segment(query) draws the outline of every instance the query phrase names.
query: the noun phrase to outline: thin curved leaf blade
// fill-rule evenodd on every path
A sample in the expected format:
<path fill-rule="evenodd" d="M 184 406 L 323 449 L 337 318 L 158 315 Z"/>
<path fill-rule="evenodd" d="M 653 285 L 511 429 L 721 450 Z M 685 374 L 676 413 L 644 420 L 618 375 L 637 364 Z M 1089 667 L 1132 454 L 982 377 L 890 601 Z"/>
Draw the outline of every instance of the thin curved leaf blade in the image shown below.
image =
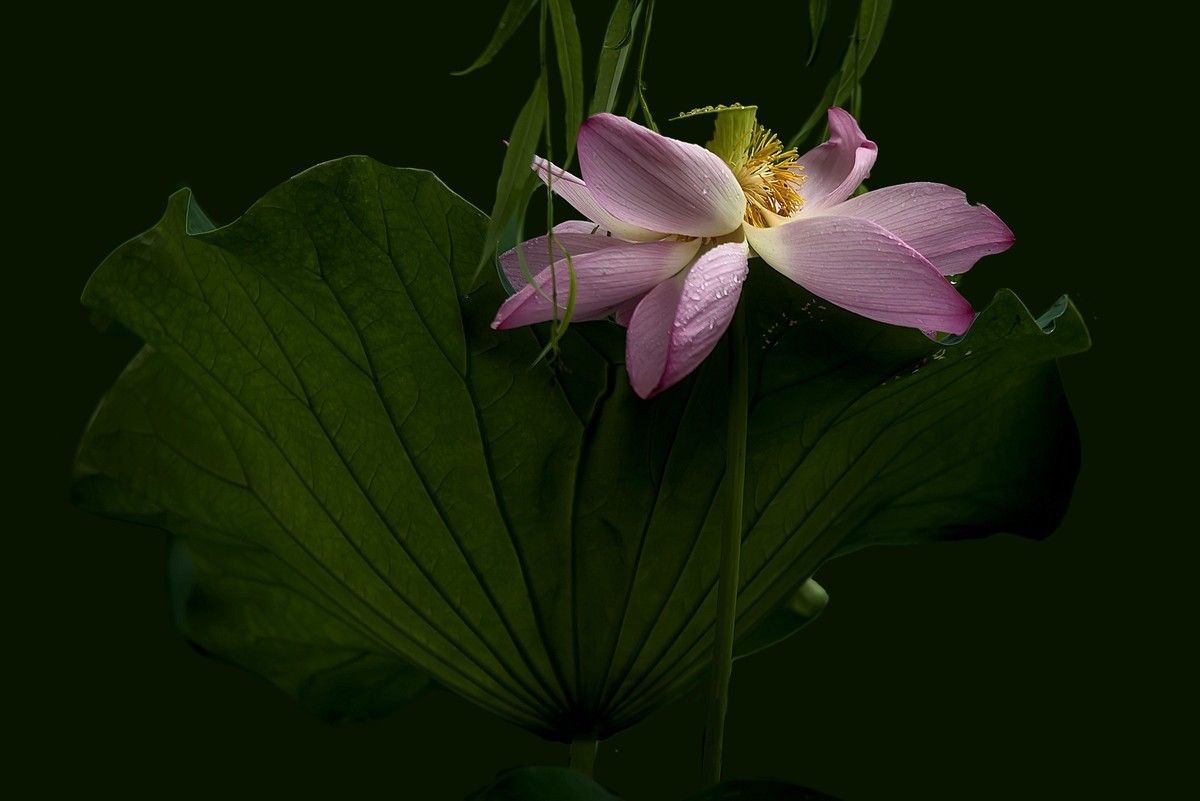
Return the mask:
<path fill-rule="evenodd" d="M 806 66 L 811 64 L 817 53 L 821 35 L 828 12 L 829 0 L 809 0 L 808 5 L 811 42 L 810 50 L 806 62 Z"/>
<path fill-rule="evenodd" d="M 538 180 L 532 169 L 532 164 L 543 129 L 546 114 L 547 88 L 543 79 L 539 77 L 530 96 L 516 119 L 504 158 L 492 211 L 479 253 L 477 266 L 473 278 L 477 278 L 483 267 L 494 258 L 497 245 L 506 229 L 523 208 Z"/>
<path fill-rule="evenodd" d="M 551 738 L 602 737 L 629 726 L 685 689 L 709 664 L 724 490 L 727 354 L 722 344 L 694 375 L 649 402 L 635 397 L 623 368 L 623 329 L 606 321 L 570 327 L 554 369 L 539 361 L 545 327 L 496 332 L 488 324 L 506 295 L 496 279 L 473 272 L 488 221 L 429 174 L 352 158 L 318 166 L 275 189 L 230 227 L 189 229 L 190 197 L 178 194 L 160 225 L 119 249 L 96 271 L 84 301 L 142 338 L 148 347 L 103 401 L 81 445 L 76 496 L 90 510 L 163 526 L 179 538 L 202 567 L 210 605 L 188 605 L 184 629 L 218 655 L 270 673 L 275 655 L 241 647 L 312 623 L 320 645 L 375 655 L 362 686 L 404 688 L 414 669 L 519 725 Z M 826 558 L 873 543 L 979 536 L 999 532 L 1045 537 L 1065 512 L 1078 463 L 1078 441 L 1057 373 L 1056 359 L 1088 347 L 1086 328 L 1069 301 L 1035 321 L 1011 293 L 1001 292 L 963 338 L 941 343 L 827 307 L 779 274 L 757 263 L 743 292 L 752 353 L 745 526 L 738 628 L 742 651 L 780 634 L 779 617 L 802 622 L 787 605 Z M 271 578 L 288 593 L 247 621 L 239 616 L 247 577 Z M 341 686 L 347 716 L 369 711 Z"/>
<path fill-rule="evenodd" d="M 516 31 L 527 16 L 538 4 L 541 0 L 509 0 L 493 34 L 489 42 L 481 53 L 471 65 L 464 69 L 451 74 L 460 76 L 468 74 L 490 63 Z"/>
<path fill-rule="evenodd" d="M 617 100 L 632 44 L 642 4 L 639 0 L 617 0 L 608 25 L 597 65 L 595 88 L 588 112 L 589 116 L 600 113 L 611 112 L 616 108 Z"/>
<path fill-rule="evenodd" d="M 574 11 L 569 0 L 549 0 L 550 18 L 554 37 L 556 54 L 564 98 L 565 116 L 564 136 L 566 140 L 566 156 L 562 164 L 569 164 L 573 155 L 579 127 L 583 119 L 585 100 L 582 59 L 582 45 Z"/>

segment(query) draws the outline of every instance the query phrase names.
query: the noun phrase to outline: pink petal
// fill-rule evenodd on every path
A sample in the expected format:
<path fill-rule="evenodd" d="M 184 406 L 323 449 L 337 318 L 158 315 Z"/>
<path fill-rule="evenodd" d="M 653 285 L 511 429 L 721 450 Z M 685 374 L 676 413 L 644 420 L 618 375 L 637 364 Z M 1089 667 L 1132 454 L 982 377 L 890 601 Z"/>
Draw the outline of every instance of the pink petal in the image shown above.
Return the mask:
<path fill-rule="evenodd" d="M 799 193 L 806 200 L 801 214 L 840 203 L 850 196 L 869 175 L 877 154 L 877 145 L 867 139 L 852 116 L 840 108 L 830 108 L 828 112 L 829 140 L 800 157 L 797 163 L 803 167 L 802 173 L 807 177 Z"/>
<path fill-rule="evenodd" d="M 614 318 L 615 322 L 623 327 L 628 328 L 634 312 L 645 295 L 643 294 L 630 299 L 618 307 L 614 311 Z"/>
<path fill-rule="evenodd" d="M 576 279 L 576 296 L 573 320 L 583 321 L 603 318 L 624 302 L 647 291 L 685 268 L 700 247 L 697 241 L 665 241 L 642 243 L 628 243 L 617 240 L 615 244 L 570 258 Z M 558 318 L 564 314 L 569 292 L 568 261 L 564 257 L 536 275 L 536 284 L 528 284 L 502 304 L 492 324 L 494 329 L 506 329 L 552 319 L 556 316 L 550 298 L 557 298 Z"/>
<path fill-rule="evenodd" d="M 967 272 L 980 257 L 1006 250 L 1015 239 L 1009 228 L 986 206 L 968 204 L 962 191 L 945 185 L 933 183 L 910 183 L 875 190 L 848 200 L 827 211 L 840 216 L 856 217 L 872 221 L 901 239 L 931 262 L 946 276 Z"/>
<path fill-rule="evenodd" d="M 562 197 L 587 218 L 618 237 L 630 241 L 650 241 L 662 239 L 665 234 L 627 223 L 613 216 L 599 204 L 591 192 L 582 180 L 540 157 L 535 157 L 532 167 L 542 181 L 548 185 L 554 193 Z"/>
<path fill-rule="evenodd" d="M 527 285 L 526 272 L 534 277 L 551 263 L 550 252 L 548 244 L 549 236 L 544 235 L 526 241 L 501 255 L 499 261 L 505 276 L 515 292 Z M 621 240 L 606 236 L 597 230 L 597 224 L 587 221 L 564 221 L 553 228 L 558 246 L 555 251 L 553 261 L 563 258 L 569 252 L 573 257 L 621 243 Z M 520 257 L 524 258 L 526 271 L 521 270 Z"/>
<path fill-rule="evenodd" d="M 873 222 L 859 218 L 832 216 L 801 217 L 782 226 L 765 229 L 746 227 L 747 241 L 769 265 L 820 297 L 870 319 L 930 331 L 965 332 L 974 318 L 970 305 L 926 258 L 893 234 Z"/>
<path fill-rule="evenodd" d="M 599 204 L 620 220 L 657 231 L 700 237 L 720 236 L 731 232 L 741 224 L 745 209 L 745 196 L 731 170 L 720 157 L 700 146 L 664 137 L 627 119 L 609 114 L 591 116 L 581 127 L 578 138 L 580 168 L 587 186 Z"/>
<path fill-rule="evenodd" d="M 747 249 L 744 243 L 726 243 L 712 248 L 701 254 L 690 269 L 653 288 L 637 306 L 628 325 L 626 363 L 632 387 L 641 398 L 648 398 L 673 385 L 694 370 L 711 352 L 728 327 L 739 299 L 742 284 L 748 272 Z"/>

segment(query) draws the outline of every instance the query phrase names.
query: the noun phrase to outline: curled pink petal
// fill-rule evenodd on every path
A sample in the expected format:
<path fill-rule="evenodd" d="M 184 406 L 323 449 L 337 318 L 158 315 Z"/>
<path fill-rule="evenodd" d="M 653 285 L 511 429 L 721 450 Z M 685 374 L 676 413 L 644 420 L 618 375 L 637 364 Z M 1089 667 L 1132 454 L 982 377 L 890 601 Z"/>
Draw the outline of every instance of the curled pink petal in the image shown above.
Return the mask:
<path fill-rule="evenodd" d="M 656 286 L 638 304 L 628 324 L 626 355 L 626 364 L 632 387 L 640 397 L 648 398 L 673 385 L 694 370 L 711 352 L 728 327 L 739 299 L 742 284 L 748 272 L 746 244 L 742 243 L 726 243 L 704 251 L 688 270 Z"/>
<path fill-rule="evenodd" d="M 847 199 L 868 176 L 877 156 L 877 145 L 867 139 L 852 116 L 840 108 L 830 108 L 828 112 L 829 137 L 827 141 L 800 157 L 798 161 L 806 178 L 800 192 L 805 201 L 801 214 L 835 205 Z"/>
<path fill-rule="evenodd" d="M 829 215 L 798 218 L 784 225 L 765 229 L 746 227 L 748 243 L 769 265 L 818 296 L 859 315 L 883 322 L 912 327 L 924 331 L 943 331 L 962 335 L 974 319 L 970 305 L 929 261 L 903 241 L 875 223 L 860 218 Z"/>
<path fill-rule="evenodd" d="M 585 121 L 578 133 L 578 152 L 581 171 L 587 186 L 598 203 L 617 219 L 653 230 L 698 237 L 724 236 L 740 226 L 745 210 L 745 196 L 730 168 L 720 157 L 700 146 L 665 137 L 624 118 L 608 114 L 597 114 Z"/>
<path fill-rule="evenodd" d="M 550 237 L 545 235 L 528 240 L 500 255 L 499 261 L 505 276 L 515 291 L 522 289 L 528 282 L 525 275 L 535 276 L 551 263 L 565 257 L 569 252 L 573 257 L 618 244 L 622 244 L 621 240 L 606 236 L 597 230 L 598 226 L 590 221 L 564 221 L 553 228 L 558 246 L 551 257 L 549 242 Z M 525 271 L 521 269 L 520 258 L 525 261 Z"/>
<path fill-rule="evenodd" d="M 583 180 L 560 168 L 545 159 L 535 156 L 532 167 L 540 179 L 549 186 L 553 192 L 563 198 L 587 218 L 619 238 L 630 241 L 650 241 L 662 239 L 665 234 L 628 223 L 613 216 L 599 204 Z"/>
<path fill-rule="evenodd" d="M 618 242 L 614 245 L 578 255 L 571 254 L 570 268 L 574 270 L 576 281 L 576 296 L 573 320 L 580 321 L 599 319 L 612 313 L 619 305 L 659 284 L 681 270 L 691 261 L 699 247 L 699 241 L 665 241 L 641 243 Z M 528 284 L 502 303 L 492 324 L 494 329 L 506 329 L 549 320 L 564 315 L 569 293 L 569 272 L 567 259 L 563 258 L 538 273 L 534 284 Z M 556 298 L 559 307 L 556 315 L 550 298 Z"/>
<path fill-rule="evenodd" d="M 1015 241 L 1011 230 L 986 206 L 968 204 L 963 191 L 945 185 L 933 183 L 910 183 L 874 190 L 849 200 L 823 212 L 869 220 L 896 235 L 932 263 L 944 275 L 960 274 L 969 270 L 979 258 L 1006 250 Z"/>

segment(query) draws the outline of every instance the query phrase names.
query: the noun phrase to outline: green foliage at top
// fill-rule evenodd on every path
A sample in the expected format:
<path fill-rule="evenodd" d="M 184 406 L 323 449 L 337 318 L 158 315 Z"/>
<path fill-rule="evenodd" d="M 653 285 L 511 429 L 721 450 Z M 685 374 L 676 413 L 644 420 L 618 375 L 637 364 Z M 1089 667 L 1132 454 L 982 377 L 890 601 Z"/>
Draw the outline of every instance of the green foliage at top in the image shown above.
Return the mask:
<path fill-rule="evenodd" d="M 830 80 L 820 101 L 798 131 L 787 143 L 788 148 L 799 146 L 817 131 L 826 118 L 827 110 L 831 107 L 840 107 L 850 101 L 850 111 L 855 118 L 861 117 L 861 83 L 882 41 L 893 0 L 861 0 L 853 32 L 841 67 Z M 811 9 L 814 47 L 814 52 L 824 18 L 824 12 L 817 9 L 817 3 Z"/>

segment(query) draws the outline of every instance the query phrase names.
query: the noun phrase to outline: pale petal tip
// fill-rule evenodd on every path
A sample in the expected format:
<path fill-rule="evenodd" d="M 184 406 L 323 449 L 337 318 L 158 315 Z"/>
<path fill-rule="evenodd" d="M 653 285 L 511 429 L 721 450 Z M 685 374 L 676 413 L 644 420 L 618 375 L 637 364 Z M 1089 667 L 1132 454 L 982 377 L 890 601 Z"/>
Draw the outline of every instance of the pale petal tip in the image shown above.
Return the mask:
<path fill-rule="evenodd" d="M 974 321 L 975 317 L 973 309 L 967 304 L 965 311 L 957 315 L 956 324 L 946 332 L 960 336 L 966 333 Z"/>
<path fill-rule="evenodd" d="M 493 330 L 504 330 L 510 326 L 504 325 L 510 315 L 506 312 L 505 307 L 508 303 L 504 303 L 500 308 L 490 325 Z"/>
<path fill-rule="evenodd" d="M 857 126 L 857 122 L 851 114 L 845 110 L 839 107 L 830 107 L 827 112 L 827 120 L 831 125 L 838 123 Z"/>
<path fill-rule="evenodd" d="M 984 211 L 993 218 L 996 227 L 996 242 L 997 248 L 995 252 L 1002 252 L 1012 246 L 1015 242 L 1015 235 L 1009 226 L 987 206 L 981 203 L 975 205 Z"/>

